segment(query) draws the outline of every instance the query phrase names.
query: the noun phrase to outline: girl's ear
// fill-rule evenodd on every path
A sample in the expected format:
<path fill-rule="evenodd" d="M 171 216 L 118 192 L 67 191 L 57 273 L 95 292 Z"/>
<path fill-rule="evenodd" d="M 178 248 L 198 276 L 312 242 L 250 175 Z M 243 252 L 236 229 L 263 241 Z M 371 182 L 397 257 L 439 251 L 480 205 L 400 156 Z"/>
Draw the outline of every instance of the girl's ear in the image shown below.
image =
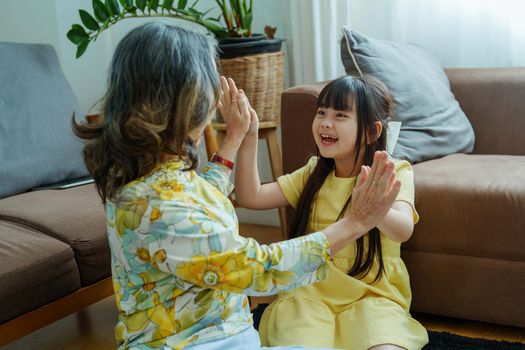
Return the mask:
<path fill-rule="evenodd" d="M 383 128 L 383 126 L 381 122 L 380 121 L 376 121 L 375 123 L 374 121 L 375 133 L 374 135 L 369 135 L 368 142 L 368 144 L 372 143 L 377 141 L 381 135 Z"/>

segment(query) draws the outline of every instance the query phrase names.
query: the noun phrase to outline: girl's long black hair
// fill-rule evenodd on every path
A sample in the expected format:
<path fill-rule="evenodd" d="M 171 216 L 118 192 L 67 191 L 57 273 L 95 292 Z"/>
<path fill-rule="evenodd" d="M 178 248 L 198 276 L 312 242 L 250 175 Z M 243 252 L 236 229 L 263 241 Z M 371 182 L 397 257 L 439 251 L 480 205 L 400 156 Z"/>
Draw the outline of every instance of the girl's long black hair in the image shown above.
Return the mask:
<path fill-rule="evenodd" d="M 336 79 L 323 88 L 317 100 L 317 108 L 331 108 L 343 111 L 350 110 L 355 107 L 358 120 L 358 130 L 356 142 L 356 153 L 354 161 L 354 167 L 358 166 L 357 162 L 361 149 L 361 143 L 364 137 L 364 165 L 372 166 L 374 153 L 379 150 L 386 150 L 387 124 L 391 113 L 392 99 L 385 85 L 375 78 L 366 75 L 361 77 L 347 76 Z M 328 176 L 335 168 L 335 159 L 322 157 L 317 149 L 318 160 L 316 165 L 307 180 L 299 201 L 296 211 L 296 215 L 291 225 L 290 234 L 291 238 L 297 237 L 309 232 L 310 218 L 316 196 Z M 379 268 L 374 283 L 380 279 L 384 272 L 384 265 L 382 255 L 380 231 L 376 227 L 367 232 L 368 244 L 366 250 L 364 236 L 356 240 L 356 259 L 347 274 L 360 279 L 364 277 L 370 272 L 375 260 L 378 260 Z M 351 203 L 351 194 L 339 213 L 338 220 L 342 217 Z M 378 120 L 383 126 L 382 133 L 377 136 L 375 124 Z"/>

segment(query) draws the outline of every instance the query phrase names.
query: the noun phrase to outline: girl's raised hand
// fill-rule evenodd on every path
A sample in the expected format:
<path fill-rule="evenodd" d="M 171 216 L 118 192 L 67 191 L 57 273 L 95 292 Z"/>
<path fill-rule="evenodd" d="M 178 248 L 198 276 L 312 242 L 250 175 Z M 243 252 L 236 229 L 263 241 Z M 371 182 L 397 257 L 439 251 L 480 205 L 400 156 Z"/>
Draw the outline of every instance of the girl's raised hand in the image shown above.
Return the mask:
<path fill-rule="evenodd" d="M 246 96 L 247 105 L 249 110 L 250 116 L 250 125 L 248 131 L 248 135 L 251 136 L 258 136 L 259 122 L 258 116 L 256 112 L 249 103 L 249 102 Z M 239 90 L 243 95 L 245 95 L 243 89 Z"/>
<path fill-rule="evenodd" d="M 392 206 L 399 192 L 401 184 L 398 180 L 395 180 L 394 167 L 394 163 L 388 160 L 388 154 L 384 151 L 379 151 L 374 154 L 374 160 L 371 168 L 363 166 L 357 180 L 356 186 L 353 191 L 351 205 L 346 215 L 357 229 L 360 233 L 364 234 L 373 228 L 380 224 Z"/>
<path fill-rule="evenodd" d="M 244 138 L 250 126 L 251 116 L 249 103 L 244 93 L 239 91 L 236 86 L 234 81 L 230 78 L 227 79 L 222 76 L 220 77 L 222 92 L 218 107 L 225 121 L 226 125 L 226 133 L 225 140 L 230 139 L 239 145 Z"/>

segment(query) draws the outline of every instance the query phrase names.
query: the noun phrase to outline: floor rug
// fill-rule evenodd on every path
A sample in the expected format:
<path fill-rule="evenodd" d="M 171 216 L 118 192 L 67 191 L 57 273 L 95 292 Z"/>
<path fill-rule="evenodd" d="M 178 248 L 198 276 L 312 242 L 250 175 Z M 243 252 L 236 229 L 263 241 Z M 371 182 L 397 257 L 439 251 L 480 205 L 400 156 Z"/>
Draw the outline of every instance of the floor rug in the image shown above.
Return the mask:
<path fill-rule="evenodd" d="M 437 332 L 429 331 L 429 343 L 422 350 L 525 350 L 525 344 L 502 341 L 489 340 L 483 339 L 466 337 L 444 332 Z M 257 329 L 263 312 L 267 305 L 268 304 L 259 304 L 257 308 L 253 310 L 254 325 Z"/>

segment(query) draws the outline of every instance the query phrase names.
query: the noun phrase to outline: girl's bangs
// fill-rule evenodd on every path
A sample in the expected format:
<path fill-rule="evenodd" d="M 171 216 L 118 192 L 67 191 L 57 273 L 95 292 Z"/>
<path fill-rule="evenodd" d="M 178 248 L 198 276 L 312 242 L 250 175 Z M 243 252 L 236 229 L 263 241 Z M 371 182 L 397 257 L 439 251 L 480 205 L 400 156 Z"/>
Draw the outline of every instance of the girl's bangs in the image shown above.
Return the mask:
<path fill-rule="evenodd" d="M 337 79 L 334 83 L 327 85 L 321 92 L 317 101 L 317 108 L 330 108 L 343 111 L 352 110 L 355 101 L 356 93 L 353 84 L 349 84 L 348 81 L 343 80 L 337 81 Z"/>

